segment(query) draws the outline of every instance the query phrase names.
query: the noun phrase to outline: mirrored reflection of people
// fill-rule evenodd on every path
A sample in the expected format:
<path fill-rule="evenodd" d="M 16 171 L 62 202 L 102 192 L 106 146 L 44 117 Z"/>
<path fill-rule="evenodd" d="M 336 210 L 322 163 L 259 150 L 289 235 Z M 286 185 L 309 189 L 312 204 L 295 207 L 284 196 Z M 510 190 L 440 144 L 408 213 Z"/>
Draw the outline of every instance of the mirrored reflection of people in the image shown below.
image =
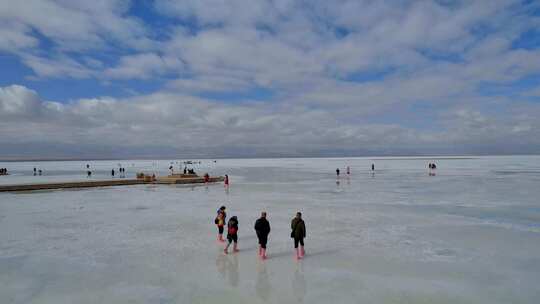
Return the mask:
<path fill-rule="evenodd" d="M 291 236 L 294 240 L 295 253 L 297 259 L 301 259 L 305 256 L 304 245 L 304 239 L 306 236 L 306 230 L 304 221 L 303 221 L 301 212 L 297 212 L 295 218 L 292 219 L 291 224 Z"/>
<path fill-rule="evenodd" d="M 266 267 L 265 263 L 258 263 L 257 266 L 257 278 L 255 284 L 255 288 L 257 296 L 262 300 L 266 302 L 268 301 L 270 296 L 272 287 L 271 286 L 268 273 Z"/>
<path fill-rule="evenodd" d="M 239 264 L 237 255 L 227 256 L 220 253 L 216 258 L 216 269 L 220 276 L 224 279 L 228 279 L 228 283 L 233 287 L 237 287 L 239 282 Z"/>
<path fill-rule="evenodd" d="M 303 270 L 303 263 L 298 263 L 297 262 L 295 271 L 293 275 L 292 283 L 292 287 L 293 293 L 298 303 L 303 303 L 306 293 L 306 283 Z"/>
<path fill-rule="evenodd" d="M 266 218 L 267 215 L 266 212 L 261 212 L 261 216 L 260 218 L 256 220 L 254 227 L 259 243 L 259 257 L 263 260 L 267 258 L 266 253 L 266 249 L 268 240 L 268 236 L 271 230 L 269 222 Z"/>
<path fill-rule="evenodd" d="M 227 257 L 222 254 L 218 254 L 217 258 L 216 259 L 216 266 L 217 272 L 221 275 L 224 280 L 226 276 L 227 258 Z"/>
<path fill-rule="evenodd" d="M 346 170 L 347 175 L 350 175 L 350 168 L 351 167 L 347 166 L 347 172 Z"/>
<path fill-rule="evenodd" d="M 227 258 L 227 262 L 226 264 L 229 284 L 234 287 L 237 287 L 239 282 L 239 273 L 238 269 L 239 264 L 237 255 L 232 255 L 231 259 Z"/>

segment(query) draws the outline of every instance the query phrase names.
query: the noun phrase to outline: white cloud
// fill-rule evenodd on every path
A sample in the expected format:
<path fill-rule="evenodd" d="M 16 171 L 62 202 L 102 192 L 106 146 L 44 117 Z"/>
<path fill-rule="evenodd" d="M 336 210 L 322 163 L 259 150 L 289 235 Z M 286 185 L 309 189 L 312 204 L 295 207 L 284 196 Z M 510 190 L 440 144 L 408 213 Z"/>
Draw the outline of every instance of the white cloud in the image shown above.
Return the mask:
<path fill-rule="evenodd" d="M 103 73 L 105 77 L 115 79 L 115 78 L 134 79 L 146 79 L 161 75 L 168 72 L 168 71 L 178 73 L 183 69 L 183 63 L 178 58 L 170 57 L 163 57 L 153 53 L 140 53 L 140 54 L 125 56 L 121 57 L 118 66 L 106 69 L 105 69 Z"/>
<path fill-rule="evenodd" d="M 0 22 L 0 51 L 15 52 L 19 50 L 33 47 L 37 46 L 38 40 L 30 35 L 29 33 L 31 30 L 29 27 L 19 23 L 9 22 Z"/>
<path fill-rule="evenodd" d="M 128 8 L 127 2 L 123 0 L 103 1 L 60 1 L 36 0 L 17 1 L 1 0 L 0 5 L 0 20 L 15 22 L 31 27 L 56 43 L 61 49 L 70 50 L 95 49 L 105 47 L 107 40 L 120 41 L 134 46 L 143 45 L 145 30 L 142 24 L 132 18 L 121 16 Z"/>
<path fill-rule="evenodd" d="M 21 58 L 23 62 L 34 71 L 37 76 L 41 77 L 64 78 L 87 78 L 92 77 L 93 71 L 84 65 L 69 57 L 63 56 L 52 58 L 41 57 L 32 55 L 25 55 Z"/>
<path fill-rule="evenodd" d="M 32 117 L 39 113 L 41 106 L 41 102 L 36 92 L 28 89 L 22 86 L 14 85 L 8 87 L 0 88 L 0 116 L 3 120 L 10 118 L 18 118 L 21 116 L 27 116 Z"/>
<path fill-rule="evenodd" d="M 447 147 L 449 142 L 456 144 L 491 144 L 517 133 L 524 137 L 510 140 L 515 143 L 540 143 L 536 135 L 540 129 L 539 124 L 516 114 L 503 120 L 488 117 L 476 111 L 465 109 L 458 110 L 446 120 L 447 129 L 437 132 L 407 128 L 395 123 L 352 123 L 340 116 L 339 111 L 312 109 L 296 106 L 274 106 L 266 104 L 223 104 L 184 95 L 160 93 L 126 99 L 104 98 L 82 99 L 66 104 L 42 101 L 34 91 L 20 86 L 9 86 L 0 89 L 0 136 L 3 145 L 25 144 L 30 147 L 46 138 L 48 143 L 61 145 L 64 149 L 94 149 L 98 147 L 117 147 L 121 145 L 132 156 L 137 156 L 137 148 L 144 147 L 158 155 L 172 151 L 182 151 L 186 147 L 217 156 L 230 156 L 230 151 L 269 155 L 284 154 L 288 155 L 317 154 L 330 151 L 348 151 L 352 153 L 403 153 L 407 152 L 426 153 L 435 149 Z"/>

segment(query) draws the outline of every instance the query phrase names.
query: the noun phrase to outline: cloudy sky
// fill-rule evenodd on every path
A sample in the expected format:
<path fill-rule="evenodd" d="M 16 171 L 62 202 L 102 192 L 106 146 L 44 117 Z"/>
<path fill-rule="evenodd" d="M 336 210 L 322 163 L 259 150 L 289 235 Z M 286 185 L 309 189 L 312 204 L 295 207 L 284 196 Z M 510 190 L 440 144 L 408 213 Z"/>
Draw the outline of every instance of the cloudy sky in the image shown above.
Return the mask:
<path fill-rule="evenodd" d="M 22 1 L 0 0 L 0 159 L 15 158 L 234 157 L 464 154 L 507 154 L 540 153 L 540 1 L 486 0 L 478 1 L 332 0 L 153 0 L 26 0 Z"/>

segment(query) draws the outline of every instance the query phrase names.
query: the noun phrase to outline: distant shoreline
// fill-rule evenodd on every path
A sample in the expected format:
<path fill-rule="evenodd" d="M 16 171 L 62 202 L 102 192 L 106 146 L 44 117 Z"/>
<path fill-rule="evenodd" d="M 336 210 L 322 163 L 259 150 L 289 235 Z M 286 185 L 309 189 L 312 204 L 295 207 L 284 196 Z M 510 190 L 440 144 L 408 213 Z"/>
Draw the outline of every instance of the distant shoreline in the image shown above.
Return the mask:
<path fill-rule="evenodd" d="M 56 159 L 52 158 L 46 159 L 0 159 L 0 162 L 47 162 L 64 161 L 62 162 L 72 161 L 76 162 L 81 161 L 149 161 L 153 160 L 157 161 L 161 160 L 165 161 L 178 160 L 224 160 L 247 159 L 336 159 L 357 158 L 361 158 L 373 160 L 431 160 L 435 159 L 442 160 L 457 160 L 476 159 L 482 157 L 499 157 L 522 156 L 540 156 L 537 154 L 511 154 L 507 155 L 504 154 L 500 155 L 430 155 L 420 155 L 416 156 L 412 155 L 408 156 L 404 155 L 388 156 L 329 156 L 325 157 L 321 156 L 313 157 L 306 156 L 276 157 L 236 157 L 214 158 L 200 157 L 202 158 L 148 158 L 144 157 L 138 158 L 97 158 L 93 159 L 81 158 L 60 158 Z"/>

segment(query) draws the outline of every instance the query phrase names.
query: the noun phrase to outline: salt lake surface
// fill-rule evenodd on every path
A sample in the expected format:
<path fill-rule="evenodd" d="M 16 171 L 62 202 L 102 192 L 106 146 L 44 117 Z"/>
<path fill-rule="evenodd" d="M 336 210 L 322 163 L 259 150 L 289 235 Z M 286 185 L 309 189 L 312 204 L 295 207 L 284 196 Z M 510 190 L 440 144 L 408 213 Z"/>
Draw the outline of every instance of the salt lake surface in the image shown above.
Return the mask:
<path fill-rule="evenodd" d="M 146 185 L 16 193 L 0 193 L 0 303 L 355 303 L 539 303 L 540 296 L 540 156 L 509 156 L 462 159 L 366 158 L 290 159 L 203 160 L 195 168 L 200 172 L 230 175 L 231 187 L 227 192 L 222 184 L 199 186 Z M 11 176 L 0 176 L 0 184 L 23 183 L 85 179 L 85 166 L 88 162 L 94 171 L 92 179 L 110 179 L 110 170 L 122 164 L 131 178 L 139 170 L 166 174 L 170 161 L 13 162 L 0 163 L 11 171 Z M 240 253 L 225 256 L 217 240 L 213 220 L 217 209 L 221 204 L 228 206 L 228 216 L 237 215 L 240 223 Z M 303 212 L 307 227 L 306 258 L 299 262 L 294 260 L 289 227 L 291 219 L 298 210 Z M 256 258 L 257 244 L 252 225 L 261 210 L 266 210 L 272 227 L 269 243 L 269 259 L 263 262 Z M 427 163 L 433 160 L 439 165 L 435 176 L 428 176 Z M 31 176 L 34 165 L 44 171 L 44 176 Z M 341 167 L 342 177 L 336 180 L 335 170 Z M 351 176 L 344 175 L 346 166 L 351 166 Z M 376 171 L 371 174 L 370 163 L 375 163 Z"/>

